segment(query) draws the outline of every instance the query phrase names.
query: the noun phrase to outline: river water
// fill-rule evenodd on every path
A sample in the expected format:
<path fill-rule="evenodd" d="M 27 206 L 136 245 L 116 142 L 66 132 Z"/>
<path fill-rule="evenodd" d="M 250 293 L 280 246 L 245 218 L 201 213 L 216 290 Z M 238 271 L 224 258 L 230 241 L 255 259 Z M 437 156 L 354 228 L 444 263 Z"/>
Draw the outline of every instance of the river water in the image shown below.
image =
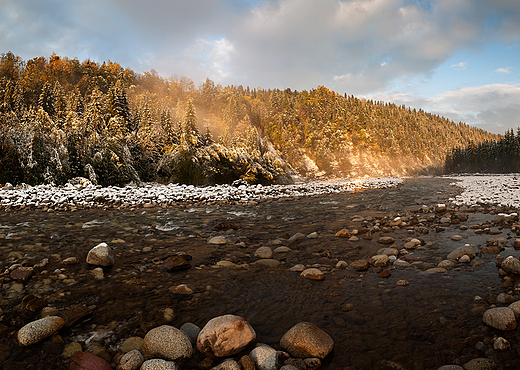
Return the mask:
<path fill-rule="evenodd" d="M 316 324 L 334 338 L 334 351 L 324 360 L 322 369 L 433 369 L 446 364 L 462 364 L 476 357 L 491 357 L 502 369 L 519 368 L 520 346 L 517 331 L 502 333 L 483 324 L 482 315 L 499 293 L 510 292 L 499 275 L 495 255 L 483 253 L 468 264 L 457 264 L 445 273 L 428 273 L 454 249 L 467 243 L 483 248 L 491 235 L 476 234 L 471 225 L 489 226 L 511 246 L 514 234 L 509 227 L 491 223 L 496 216 L 478 209 L 465 212 L 454 210 L 449 214 L 466 216 L 467 220 L 447 226 L 439 224 L 439 215 L 420 212 L 422 205 L 431 207 L 459 193 L 460 189 L 448 184 L 454 180 L 438 178 L 408 179 L 397 188 L 364 190 L 355 193 L 326 195 L 261 202 L 255 205 L 222 205 L 180 204 L 165 208 L 138 208 L 133 210 L 95 209 L 72 212 L 44 212 L 38 209 L 0 213 L 0 266 L 2 272 L 17 262 L 31 267 L 46 257 L 50 261 L 23 284 L 13 280 L 5 272 L 0 278 L 2 285 L 0 335 L 0 362 L 3 369 L 68 369 L 68 361 L 60 355 L 66 343 L 78 341 L 85 350 L 94 343 L 103 349 L 114 362 L 122 340 L 134 336 L 142 337 L 152 328 L 166 323 L 178 327 L 187 322 L 202 326 L 216 315 L 233 314 L 245 317 L 255 329 L 259 341 L 277 348 L 281 336 L 296 323 L 306 321 Z M 39 316 L 21 312 L 18 306 L 27 293 L 45 299 L 49 306 L 63 310 L 79 304 L 92 307 L 92 315 L 63 330 L 55 337 L 25 348 L 19 347 L 14 340 L 17 329 Z M 420 238 L 424 244 L 407 255 L 410 268 L 390 268 L 391 276 L 384 279 L 378 275 L 379 269 L 372 267 L 366 271 L 335 268 L 337 261 L 351 262 L 375 255 L 384 245 L 378 243 L 379 236 L 392 236 L 398 249 L 410 238 Z M 115 265 L 104 269 L 104 279 L 96 279 L 85 259 L 89 250 L 100 242 L 108 243 L 115 251 Z M 273 254 L 281 264 L 275 268 L 256 264 L 255 250 L 261 246 L 278 247 L 273 241 L 291 247 L 291 252 Z M 169 273 L 160 267 L 165 258 L 180 253 L 191 255 L 192 269 Z M 325 281 L 308 280 L 288 269 L 296 264 L 319 267 L 325 274 Z M 413 227 L 390 228 L 369 235 L 362 232 L 380 222 L 381 228 L 397 216 L 406 217 Z M 501 352 L 492 349 L 492 338 L 502 336 L 511 342 L 511 350 Z M 335 233 L 343 228 L 361 230 L 358 241 L 336 237 Z M 309 234 L 316 232 L 319 237 L 288 242 L 288 238 L 297 233 Z M 208 239 L 218 235 L 226 237 L 225 245 L 208 244 Z M 185 283 L 194 294 L 177 294 L 173 288 Z M 79 264 L 65 266 L 62 262 L 67 257 L 78 257 Z M 236 266 L 218 267 L 220 261 L 230 261 Z M 517 253 L 511 248 L 506 248 L 501 256 Z M 403 278 L 410 283 L 404 287 L 396 283 Z M 462 241 L 451 240 L 455 233 L 464 237 Z M 170 318 L 164 315 L 166 309 L 174 310 Z M 182 368 L 195 367 L 194 360 Z"/>

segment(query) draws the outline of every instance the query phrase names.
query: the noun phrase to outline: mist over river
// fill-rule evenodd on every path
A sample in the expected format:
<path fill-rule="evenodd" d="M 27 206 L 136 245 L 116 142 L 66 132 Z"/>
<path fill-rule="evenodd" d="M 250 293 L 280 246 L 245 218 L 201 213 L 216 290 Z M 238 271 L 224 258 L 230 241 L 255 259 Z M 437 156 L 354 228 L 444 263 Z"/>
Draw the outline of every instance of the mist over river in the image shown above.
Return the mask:
<path fill-rule="evenodd" d="M 313 185 L 313 192 L 302 185 L 282 187 L 221 187 L 220 195 L 211 197 L 219 189 L 184 187 L 185 197 L 175 197 L 155 184 L 145 188 L 119 189 L 79 187 L 6 189 L 0 193 L 0 370 L 69 369 L 70 358 L 65 352 L 72 342 L 102 357 L 116 369 L 126 338 L 143 337 L 151 329 L 164 324 L 180 327 L 189 322 L 201 327 L 218 315 L 232 314 L 244 317 L 256 331 L 257 341 L 278 349 L 281 336 L 294 325 L 305 320 L 315 324 L 333 338 L 335 348 L 323 361 L 320 369 L 435 369 L 448 364 L 463 365 L 477 358 L 491 360 L 498 369 L 520 369 L 520 341 L 517 329 L 505 331 L 484 324 L 483 315 L 489 308 L 506 306 L 520 299 L 519 275 L 498 270 L 501 262 L 509 256 L 518 257 L 515 240 L 520 227 L 518 212 L 520 197 L 516 175 L 445 178 L 435 177 L 335 182 L 330 185 Z M 63 311 L 81 304 L 92 312 L 48 338 L 24 348 L 17 343 L 16 334 L 22 326 L 40 317 L 42 306 Z M 114 250 L 114 266 L 99 268 L 86 263 L 87 252 L 103 241 Z M 189 256 L 190 268 L 178 271 L 164 268 L 168 256 Z M 301 277 L 299 265 L 321 269 L 325 278 L 321 281 Z M 448 258 L 449 254 L 468 243 L 475 253 L 467 258 Z M 204 357 L 199 354 L 179 365 L 180 369 L 201 368 Z M 11 273 L 21 267 L 32 267 L 30 276 L 21 279 Z M 26 302 L 30 294 L 46 302 L 35 310 Z M 510 348 L 494 349 L 495 338 L 503 337 Z M 268 247 L 273 254 L 265 258 L 256 254 L 260 247 Z M 75 197 L 82 191 L 92 191 L 88 195 Z M 216 236 L 223 243 L 213 244 Z"/>

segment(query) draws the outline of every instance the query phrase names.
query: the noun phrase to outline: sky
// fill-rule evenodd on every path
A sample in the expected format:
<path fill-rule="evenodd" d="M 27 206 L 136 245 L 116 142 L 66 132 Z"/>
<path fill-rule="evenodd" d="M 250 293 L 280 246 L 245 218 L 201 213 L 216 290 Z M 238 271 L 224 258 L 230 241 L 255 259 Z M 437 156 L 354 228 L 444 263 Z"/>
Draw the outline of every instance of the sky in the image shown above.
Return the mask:
<path fill-rule="evenodd" d="M 338 93 L 418 108 L 501 135 L 510 128 L 516 130 L 520 125 L 520 0 L 162 0 L 0 0 L 0 53 L 13 52 L 25 60 L 54 53 L 72 59 L 116 62 L 139 73 L 153 69 L 163 77 L 186 76 L 198 86 L 208 78 L 221 85 L 241 85 L 253 88 L 289 88 L 300 91 L 325 86 Z"/>

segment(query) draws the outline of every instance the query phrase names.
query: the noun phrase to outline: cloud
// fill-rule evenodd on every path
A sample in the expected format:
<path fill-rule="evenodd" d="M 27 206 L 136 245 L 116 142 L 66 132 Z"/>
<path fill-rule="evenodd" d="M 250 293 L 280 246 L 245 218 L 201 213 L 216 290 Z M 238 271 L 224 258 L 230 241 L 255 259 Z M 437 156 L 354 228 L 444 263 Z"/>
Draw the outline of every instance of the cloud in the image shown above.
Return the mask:
<path fill-rule="evenodd" d="M 458 70 L 466 70 L 467 68 L 468 63 L 466 62 L 459 62 L 459 63 L 451 65 L 451 68 L 454 68 Z"/>
<path fill-rule="evenodd" d="M 520 114 L 520 84 L 489 84 L 480 86 L 455 89 L 437 95 L 431 98 L 422 98 L 410 93 L 396 92 L 384 94 L 377 94 L 366 97 L 375 100 L 391 101 L 395 103 L 418 108 L 443 116 L 456 122 L 461 121 L 497 134 L 502 134 L 510 128 L 516 129 L 520 124 L 518 118 Z"/>
<path fill-rule="evenodd" d="M 506 67 L 508 68 L 499 68 L 495 70 L 493 71 L 497 73 L 507 74 L 511 73 L 511 71 L 510 67 Z"/>

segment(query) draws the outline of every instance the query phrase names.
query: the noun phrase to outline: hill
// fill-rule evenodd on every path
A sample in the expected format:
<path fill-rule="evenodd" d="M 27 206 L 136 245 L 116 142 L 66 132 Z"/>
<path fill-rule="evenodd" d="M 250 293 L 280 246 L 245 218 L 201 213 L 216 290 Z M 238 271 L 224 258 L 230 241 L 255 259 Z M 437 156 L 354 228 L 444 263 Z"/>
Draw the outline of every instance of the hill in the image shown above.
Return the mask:
<path fill-rule="evenodd" d="M 197 87 L 186 77 L 162 78 L 154 71 L 138 74 L 111 61 L 100 64 L 89 60 L 83 61 L 52 55 L 48 58 L 40 57 L 25 61 L 9 52 L 0 56 L 0 183 L 63 183 L 75 177 L 84 177 L 103 185 L 145 181 L 179 182 L 196 184 L 227 183 L 240 179 L 253 183 L 289 183 L 296 172 L 305 176 L 326 176 L 345 177 L 405 175 L 429 166 L 441 166 L 447 154 L 454 148 L 496 140 L 496 135 L 422 111 L 386 103 L 361 100 L 352 96 L 340 95 L 323 87 L 307 91 L 251 89 L 247 87 L 216 85 L 209 79 Z"/>

